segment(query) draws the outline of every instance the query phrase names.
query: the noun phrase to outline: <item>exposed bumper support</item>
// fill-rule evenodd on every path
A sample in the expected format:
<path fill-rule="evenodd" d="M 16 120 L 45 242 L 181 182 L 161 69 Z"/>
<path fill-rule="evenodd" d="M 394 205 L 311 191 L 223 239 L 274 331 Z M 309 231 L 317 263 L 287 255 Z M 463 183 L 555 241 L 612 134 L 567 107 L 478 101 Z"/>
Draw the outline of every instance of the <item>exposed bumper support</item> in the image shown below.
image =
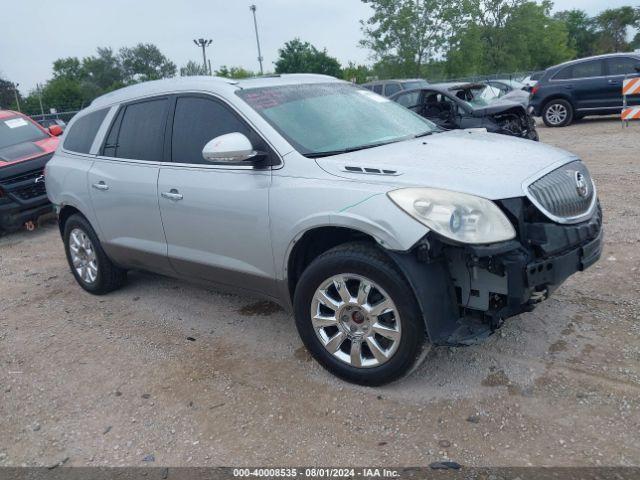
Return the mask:
<path fill-rule="evenodd" d="M 457 346 L 474 344 L 490 335 L 508 318 L 533 309 L 557 289 L 568 277 L 593 265 L 601 256 L 604 237 L 599 210 L 590 221 L 576 226 L 561 226 L 553 224 L 527 224 L 525 241 L 513 241 L 487 246 L 453 246 L 434 238 L 426 240 L 410 253 L 391 252 L 390 255 L 408 278 L 421 309 L 430 341 L 435 345 Z"/>

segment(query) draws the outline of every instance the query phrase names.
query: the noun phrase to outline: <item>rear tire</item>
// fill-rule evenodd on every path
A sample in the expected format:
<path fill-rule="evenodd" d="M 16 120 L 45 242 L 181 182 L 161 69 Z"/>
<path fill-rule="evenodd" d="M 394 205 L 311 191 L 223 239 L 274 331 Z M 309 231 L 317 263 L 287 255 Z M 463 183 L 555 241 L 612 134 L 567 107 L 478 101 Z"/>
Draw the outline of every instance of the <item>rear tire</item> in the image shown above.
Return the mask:
<path fill-rule="evenodd" d="M 554 128 L 564 127 L 570 125 L 573 120 L 575 112 L 571 103 L 563 99 L 555 99 L 548 102 L 543 109 L 542 116 L 544 122 L 547 127 Z"/>
<path fill-rule="evenodd" d="M 126 282 L 126 271 L 113 264 L 104 251 L 95 232 L 87 220 L 79 214 L 74 214 L 65 221 L 63 237 L 66 255 L 71 271 L 79 285 L 88 292 L 97 295 L 103 295 L 119 288 Z"/>
<path fill-rule="evenodd" d="M 382 385 L 393 381 L 409 373 L 420 357 L 425 339 L 425 328 L 418 305 L 407 281 L 388 257 L 374 245 L 363 243 L 351 243 L 339 246 L 319 256 L 304 271 L 296 287 L 294 301 L 296 326 L 303 342 L 314 358 L 326 369 L 335 375 L 349 382 L 370 386 Z"/>

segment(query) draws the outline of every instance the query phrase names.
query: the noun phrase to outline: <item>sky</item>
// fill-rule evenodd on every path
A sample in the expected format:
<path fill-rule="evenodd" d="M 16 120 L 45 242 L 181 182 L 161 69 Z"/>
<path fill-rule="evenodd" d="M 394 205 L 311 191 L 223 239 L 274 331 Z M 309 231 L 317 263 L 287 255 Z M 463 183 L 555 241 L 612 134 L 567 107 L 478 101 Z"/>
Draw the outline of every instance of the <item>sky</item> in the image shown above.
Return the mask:
<path fill-rule="evenodd" d="M 63 57 L 75 56 L 80 58 L 94 54 L 97 47 L 109 46 L 115 49 L 140 43 L 153 43 L 180 68 L 190 60 L 201 61 L 201 50 L 192 42 L 194 38 L 211 38 L 214 44 L 207 51 L 214 70 L 222 65 L 239 66 L 255 71 L 259 69 L 253 24 L 249 4 L 256 3 L 260 38 L 266 71 L 272 71 L 278 50 L 286 41 L 298 37 L 328 51 L 345 65 L 349 61 L 368 64 L 369 52 L 357 45 L 362 36 L 359 21 L 369 18 L 370 8 L 358 0 L 111 0 L 4 0 L 2 4 L 2 26 L 0 30 L 0 76 L 18 84 L 20 91 L 25 94 L 51 77 L 51 67 L 54 60 Z M 578 8 L 594 14 L 604 9 L 637 4 L 638 0 L 555 0 L 555 10 Z"/>

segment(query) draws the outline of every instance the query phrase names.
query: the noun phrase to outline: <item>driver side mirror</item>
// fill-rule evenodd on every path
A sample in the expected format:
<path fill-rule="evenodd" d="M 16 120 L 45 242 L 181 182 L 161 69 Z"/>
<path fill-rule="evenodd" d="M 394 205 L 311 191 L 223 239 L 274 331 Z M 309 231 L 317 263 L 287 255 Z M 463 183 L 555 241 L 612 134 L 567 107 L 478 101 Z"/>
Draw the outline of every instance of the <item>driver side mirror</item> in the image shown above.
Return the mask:
<path fill-rule="evenodd" d="M 204 147 L 202 153 L 203 158 L 208 161 L 213 162 L 235 163 L 250 160 L 261 155 L 261 152 L 255 151 L 249 139 L 243 133 L 235 132 L 216 137 L 207 143 Z"/>
<path fill-rule="evenodd" d="M 58 125 L 51 125 L 48 129 L 50 134 L 57 137 L 58 136 L 62 135 L 63 131 L 61 127 Z"/>

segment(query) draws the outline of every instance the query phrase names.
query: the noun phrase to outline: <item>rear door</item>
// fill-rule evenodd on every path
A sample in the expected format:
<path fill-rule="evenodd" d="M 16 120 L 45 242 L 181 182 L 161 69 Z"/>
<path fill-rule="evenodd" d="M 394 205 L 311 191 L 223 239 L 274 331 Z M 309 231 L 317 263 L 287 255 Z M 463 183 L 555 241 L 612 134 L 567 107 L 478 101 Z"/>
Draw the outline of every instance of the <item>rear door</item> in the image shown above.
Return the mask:
<path fill-rule="evenodd" d="M 621 57 L 613 57 L 606 60 L 608 84 L 607 99 L 611 106 L 617 109 L 623 107 L 623 96 L 622 94 L 624 78 L 631 78 L 640 76 L 635 68 L 640 65 L 640 59 L 636 59 L 632 57 Z M 640 96 L 627 96 L 627 105 L 631 106 L 640 105 Z"/>
<path fill-rule="evenodd" d="M 167 255 L 167 248 L 161 221 L 158 203 L 157 182 L 161 164 L 165 154 L 164 142 L 169 102 L 169 97 L 159 97 L 128 104 L 121 107 L 112 124 L 99 156 L 95 160 L 88 174 L 91 201 L 97 218 L 101 241 L 105 249 L 115 262 L 130 267 L 136 267 L 164 273 L 171 273 Z"/>
<path fill-rule="evenodd" d="M 194 94 L 177 96 L 174 109 L 170 148 L 173 163 L 164 165 L 160 170 L 158 199 L 168 246 L 168 254 L 172 266 L 181 275 L 200 278 L 229 286 L 276 294 L 274 290 L 274 264 L 271 246 L 268 203 L 271 172 L 269 167 L 255 168 L 251 163 L 215 164 L 205 161 L 202 156 L 203 146 L 217 136 L 238 131 L 248 137 L 256 150 L 268 151 L 269 147 L 261 139 L 227 104 L 211 96 Z"/>

